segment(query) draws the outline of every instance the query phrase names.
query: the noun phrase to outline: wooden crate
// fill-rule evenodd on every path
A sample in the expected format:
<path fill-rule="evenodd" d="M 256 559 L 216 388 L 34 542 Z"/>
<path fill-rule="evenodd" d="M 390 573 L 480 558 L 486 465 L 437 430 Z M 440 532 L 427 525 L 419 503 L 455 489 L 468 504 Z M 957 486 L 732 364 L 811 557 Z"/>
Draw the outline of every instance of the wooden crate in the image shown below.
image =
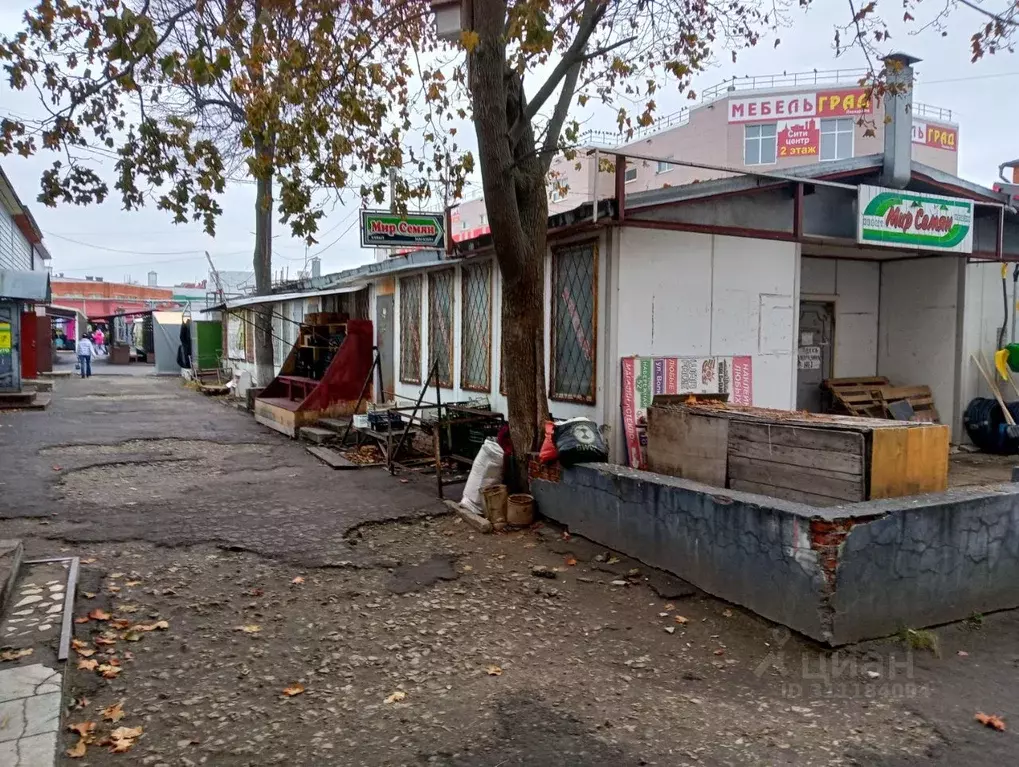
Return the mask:
<path fill-rule="evenodd" d="M 947 489 L 949 434 L 948 426 L 833 415 L 823 415 L 737 406 L 653 404 L 648 413 L 648 452 L 650 470 L 718 486 L 823 506 L 940 491 Z"/>

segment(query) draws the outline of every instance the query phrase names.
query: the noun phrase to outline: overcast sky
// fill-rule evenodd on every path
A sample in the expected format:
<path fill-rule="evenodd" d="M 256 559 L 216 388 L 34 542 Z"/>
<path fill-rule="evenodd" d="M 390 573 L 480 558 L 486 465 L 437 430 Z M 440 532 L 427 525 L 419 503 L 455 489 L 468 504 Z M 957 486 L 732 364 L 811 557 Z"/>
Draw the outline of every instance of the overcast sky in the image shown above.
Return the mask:
<path fill-rule="evenodd" d="M 233 184 L 221 201 L 224 210 L 215 239 L 204 234 L 198 224 L 173 225 L 168 214 L 151 208 L 137 212 L 123 212 L 117 198 L 98 206 L 46 208 L 35 201 L 41 172 L 50 165 L 51 155 L 28 159 L 9 157 L 0 159 L 23 201 L 29 205 L 43 230 L 53 258 L 54 271 L 73 276 L 98 275 L 112 281 L 128 277 L 144 283 L 149 270 L 157 271 L 160 285 L 203 279 L 209 274 L 203 251 L 209 250 L 219 270 L 251 269 L 254 190 L 251 184 Z M 1019 157 L 1019 147 L 1013 137 L 1019 117 L 1019 105 L 1009 96 L 1019 85 L 1019 61 L 1008 52 L 971 64 L 969 60 L 969 38 L 982 20 L 964 7 L 953 17 L 947 38 L 932 30 L 914 37 L 902 32 L 891 41 L 891 47 L 920 57 L 915 100 L 951 109 L 959 128 L 960 176 L 989 186 L 996 179 L 998 163 Z M 781 31 L 782 42 L 775 48 L 770 41 L 740 55 L 734 65 L 728 55 L 719 55 L 719 64 L 696 80 L 696 91 L 735 76 L 775 74 L 860 67 L 865 63 L 856 51 L 836 59 L 831 44 L 833 22 L 845 20 L 845 4 L 840 0 L 815 0 L 815 7 L 805 14 L 795 10 L 793 27 Z M 347 268 L 372 260 L 372 252 L 359 249 L 355 200 L 332 209 L 320 229 L 319 242 L 309 253 L 321 255 L 323 274 Z M 273 271 L 289 267 L 291 277 L 303 266 L 306 253 L 304 243 L 293 239 L 282 225 L 275 228 Z M 0 82 L 0 113 L 39 114 L 34 95 L 13 92 Z M 0 0 L 0 29 L 7 34 L 18 29 L 25 0 Z M 692 103 L 670 88 L 657 98 L 661 115 Z M 613 115 L 597 110 L 586 115 L 585 127 L 614 130 Z M 901 13 L 901 3 L 882 0 L 886 13 Z M 468 125 L 458 133 L 473 146 L 473 129 Z M 115 161 L 99 159 L 96 164 L 109 172 Z"/>

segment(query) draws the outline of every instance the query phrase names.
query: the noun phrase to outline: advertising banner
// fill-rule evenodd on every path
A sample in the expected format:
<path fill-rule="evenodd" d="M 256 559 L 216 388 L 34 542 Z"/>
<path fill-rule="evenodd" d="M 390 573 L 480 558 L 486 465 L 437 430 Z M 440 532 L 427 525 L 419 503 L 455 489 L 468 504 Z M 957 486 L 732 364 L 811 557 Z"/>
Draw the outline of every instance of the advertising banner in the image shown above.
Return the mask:
<path fill-rule="evenodd" d="M 954 127 L 940 125 L 914 120 L 912 127 L 912 142 L 914 143 L 954 152 L 958 152 L 958 130 Z"/>
<path fill-rule="evenodd" d="M 405 216 L 385 211 L 373 211 L 361 210 L 361 246 L 368 248 L 444 248 L 444 215 L 440 213 L 409 213 Z"/>
<path fill-rule="evenodd" d="M 729 393 L 729 402 L 742 405 L 752 405 L 752 356 L 728 357 L 622 357 L 622 382 L 621 405 L 628 464 L 635 468 L 646 468 L 646 422 L 647 410 L 656 394 L 708 394 Z"/>
<path fill-rule="evenodd" d="M 871 186 L 861 185 L 858 192 L 858 243 L 892 247 L 913 247 L 948 252 L 972 253 L 973 202 L 969 200 Z"/>
<path fill-rule="evenodd" d="M 801 156 L 818 157 L 820 146 L 820 132 L 816 119 L 811 118 L 800 121 L 782 121 L 778 123 L 778 157 L 796 157 Z"/>
<path fill-rule="evenodd" d="M 779 120 L 802 120 L 811 117 L 840 117 L 873 114 L 873 104 L 865 89 L 857 88 L 793 94 L 775 94 L 743 99 L 730 98 L 728 106 L 728 123 L 759 122 L 769 122 Z"/>

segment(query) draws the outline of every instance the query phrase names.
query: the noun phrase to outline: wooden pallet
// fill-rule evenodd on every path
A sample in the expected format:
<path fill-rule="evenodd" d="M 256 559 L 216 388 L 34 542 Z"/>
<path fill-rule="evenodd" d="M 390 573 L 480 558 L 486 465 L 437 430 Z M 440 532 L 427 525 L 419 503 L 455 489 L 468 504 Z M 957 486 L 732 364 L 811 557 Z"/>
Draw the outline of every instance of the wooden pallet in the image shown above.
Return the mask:
<path fill-rule="evenodd" d="M 920 422 L 939 423 L 939 418 L 930 387 L 925 385 L 913 386 L 893 386 L 884 376 L 857 378 L 828 379 L 823 382 L 823 387 L 832 393 L 835 406 L 837 410 L 859 417 L 890 419 L 894 418 L 889 405 L 903 401 L 908 402 L 913 411 L 912 421 Z"/>

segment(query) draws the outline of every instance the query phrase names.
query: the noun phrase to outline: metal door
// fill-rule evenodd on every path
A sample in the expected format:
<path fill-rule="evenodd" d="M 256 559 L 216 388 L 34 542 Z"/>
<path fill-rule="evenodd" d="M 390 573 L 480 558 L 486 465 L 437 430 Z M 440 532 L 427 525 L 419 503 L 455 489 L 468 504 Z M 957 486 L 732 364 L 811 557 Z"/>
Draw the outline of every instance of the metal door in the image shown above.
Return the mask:
<path fill-rule="evenodd" d="M 821 385 L 824 379 L 832 377 L 832 368 L 834 325 L 834 304 L 825 302 L 802 301 L 800 305 L 797 377 L 797 409 L 813 412 L 825 412 L 825 398 Z"/>
<path fill-rule="evenodd" d="M 376 296 L 376 319 L 377 343 L 379 349 L 382 384 L 378 392 L 385 391 L 391 392 L 395 390 L 393 349 L 394 343 L 394 294 Z M 376 400 L 381 402 L 388 398 L 384 394 L 376 393 Z"/>
<path fill-rule="evenodd" d="M 21 386 L 19 342 L 20 336 L 20 314 L 19 305 L 11 302 L 0 302 L 0 391 L 20 391 Z"/>

